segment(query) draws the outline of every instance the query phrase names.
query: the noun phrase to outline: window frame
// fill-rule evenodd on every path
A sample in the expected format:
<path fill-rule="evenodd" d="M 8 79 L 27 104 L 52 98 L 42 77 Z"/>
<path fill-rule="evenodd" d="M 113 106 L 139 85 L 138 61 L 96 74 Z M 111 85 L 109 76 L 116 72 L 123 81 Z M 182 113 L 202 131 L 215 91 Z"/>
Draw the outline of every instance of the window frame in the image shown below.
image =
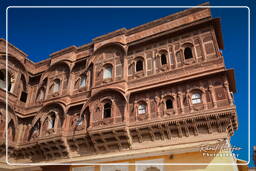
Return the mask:
<path fill-rule="evenodd" d="M 48 122 L 47 129 L 49 130 L 50 129 L 54 129 L 55 128 L 56 120 L 56 113 L 55 112 L 51 112 L 47 115 L 49 115 L 48 118 L 49 119 Z M 52 127 L 49 126 L 50 124 L 51 126 Z"/>
<path fill-rule="evenodd" d="M 61 80 L 59 79 L 55 79 L 54 78 L 53 83 L 51 87 L 51 91 L 52 93 L 56 93 L 60 92 L 61 82 Z M 56 89 L 57 87 L 57 91 Z"/>
<path fill-rule="evenodd" d="M 103 69 L 103 80 L 112 79 L 113 77 L 113 66 L 110 64 L 106 64 Z M 110 69 L 111 69 L 111 71 L 107 70 Z M 109 74 L 110 74 L 110 76 L 106 75 Z M 106 73 L 107 72 L 109 73 Z"/>
<path fill-rule="evenodd" d="M 147 104 L 143 103 L 139 103 L 138 106 L 138 107 L 137 111 L 138 115 L 142 115 L 147 113 Z M 145 112 L 140 112 L 143 111 Z M 142 107 L 144 108 L 141 108 Z"/>
<path fill-rule="evenodd" d="M 135 69 L 136 74 L 138 72 L 143 72 L 144 70 L 144 60 L 140 58 L 136 60 Z M 140 70 L 138 70 L 138 62 L 141 62 Z"/>
<path fill-rule="evenodd" d="M 184 47 L 184 53 L 183 51 L 184 58 L 185 60 L 189 60 L 194 58 L 194 56 L 192 46 L 188 46 Z M 188 52 L 191 54 L 188 54 L 192 56 L 187 58 L 186 55 L 187 57 L 186 52 L 187 49 L 191 50 Z"/>
<path fill-rule="evenodd" d="M 81 74 L 83 75 L 80 75 L 79 88 L 83 88 L 87 86 L 86 85 L 87 78 L 85 74 Z"/>
<path fill-rule="evenodd" d="M 107 119 L 112 117 L 112 101 L 108 100 L 104 103 L 103 108 L 103 116 L 102 114 L 103 118 L 103 119 Z M 106 105 L 110 104 L 108 105 L 111 105 L 107 107 L 107 108 L 106 110 Z"/>
<path fill-rule="evenodd" d="M 173 103 L 173 99 L 169 98 L 168 97 L 165 101 L 165 106 L 166 110 L 170 110 L 174 109 Z M 171 101 L 171 108 L 168 108 L 168 106 L 167 101 Z"/>
<path fill-rule="evenodd" d="M 192 93 L 191 97 L 191 101 L 192 105 L 201 104 L 202 102 L 202 94 L 198 92 L 193 92 L 195 93 Z"/>
<path fill-rule="evenodd" d="M 161 65 L 164 66 L 168 64 L 167 57 L 166 53 L 161 53 L 160 56 Z M 163 63 L 163 56 L 164 54 L 165 61 L 164 65 Z"/>

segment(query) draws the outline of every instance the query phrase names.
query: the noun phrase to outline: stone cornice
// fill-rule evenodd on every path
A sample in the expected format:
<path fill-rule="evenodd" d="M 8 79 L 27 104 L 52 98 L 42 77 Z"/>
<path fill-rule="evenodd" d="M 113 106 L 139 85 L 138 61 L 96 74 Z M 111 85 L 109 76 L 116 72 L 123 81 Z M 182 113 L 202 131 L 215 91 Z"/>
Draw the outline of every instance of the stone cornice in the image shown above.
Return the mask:
<path fill-rule="evenodd" d="M 8 44 L 11 48 L 13 48 L 14 49 L 22 55 L 22 56 L 27 57 L 28 55 L 24 52 L 10 43 L 9 41 Z M 0 38 L 0 42 L 2 42 L 6 43 L 6 40 L 2 38 Z M 28 58 L 28 60 L 29 60 L 29 59 Z M 32 61 L 31 60 L 31 62 L 32 62 Z"/>
<path fill-rule="evenodd" d="M 111 32 L 107 34 L 97 37 L 93 39 L 93 42 L 97 43 L 98 42 L 112 38 L 117 36 L 125 34 L 127 30 L 126 28 L 122 28 L 120 29 L 119 29 L 113 32 Z"/>
<path fill-rule="evenodd" d="M 132 28 L 127 31 L 127 35 L 130 35 L 147 29 L 163 24 L 177 19 L 194 13 L 197 12 L 201 11 L 207 8 L 192 8 L 190 9 L 189 9 L 173 14 L 167 16 L 153 21 L 136 27 Z M 197 6 L 207 6 L 210 4 L 207 2 L 199 5 Z"/>
<path fill-rule="evenodd" d="M 51 54 L 50 53 L 50 57 L 54 58 L 62 55 L 73 51 L 77 50 L 77 47 L 73 45 L 73 46 L 68 47 L 59 51 L 55 52 Z"/>

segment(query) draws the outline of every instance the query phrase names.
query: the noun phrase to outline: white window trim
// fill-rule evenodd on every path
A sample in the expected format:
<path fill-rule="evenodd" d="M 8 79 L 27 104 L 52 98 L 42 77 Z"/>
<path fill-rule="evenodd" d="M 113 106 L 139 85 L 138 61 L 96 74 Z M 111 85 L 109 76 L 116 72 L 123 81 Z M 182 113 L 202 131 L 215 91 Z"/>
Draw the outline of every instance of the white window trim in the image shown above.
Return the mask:
<path fill-rule="evenodd" d="M 86 82 L 87 78 L 85 75 L 82 75 L 80 79 L 80 82 L 79 87 L 82 88 L 86 86 Z"/>
<path fill-rule="evenodd" d="M 201 98 L 201 94 L 197 93 L 193 93 L 195 94 L 192 94 L 191 98 L 192 104 L 198 104 L 202 102 Z"/>
<path fill-rule="evenodd" d="M 109 66 L 110 67 L 105 67 L 103 71 L 103 79 L 107 79 L 112 78 L 113 70 L 113 68 Z"/>
<path fill-rule="evenodd" d="M 139 104 L 138 109 L 138 114 L 145 114 L 147 110 L 146 107 L 148 107 L 144 104 Z"/>

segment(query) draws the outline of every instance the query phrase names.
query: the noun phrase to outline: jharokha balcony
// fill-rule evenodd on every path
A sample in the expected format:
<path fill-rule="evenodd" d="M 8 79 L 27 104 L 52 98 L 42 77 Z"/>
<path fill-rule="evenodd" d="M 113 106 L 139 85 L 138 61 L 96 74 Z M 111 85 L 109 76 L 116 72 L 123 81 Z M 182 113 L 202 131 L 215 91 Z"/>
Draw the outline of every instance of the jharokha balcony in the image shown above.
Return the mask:
<path fill-rule="evenodd" d="M 150 23 L 130 29 L 123 29 L 95 38 L 91 43 L 78 47 L 72 46 L 51 54 L 49 59 L 36 63 L 29 60 L 26 54 L 11 44 L 8 44 L 8 61 L 9 67 L 7 79 L 6 74 L 5 63 L 6 57 L 5 50 L 6 40 L 0 39 L 0 153 L 3 157 L 5 153 L 5 116 L 6 112 L 5 93 L 8 92 L 8 125 L 9 153 L 11 161 L 18 162 L 42 162 L 57 161 L 64 162 L 83 157 L 83 161 L 96 161 L 100 158 L 114 156 L 128 156 L 144 149 L 163 151 L 164 147 L 170 149 L 180 144 L 185 144 L 192 147 L 195 143 L 215 141 L 231 137 L 238 126 L 233 94 L 236 90 L 233 70 L 226 69 L 221 51 L 223 44 L 220 26 L 220 19 L 212 18 L 209 8 L 196 8 L 186 10 L 178 14 L 168 16 Z"/>

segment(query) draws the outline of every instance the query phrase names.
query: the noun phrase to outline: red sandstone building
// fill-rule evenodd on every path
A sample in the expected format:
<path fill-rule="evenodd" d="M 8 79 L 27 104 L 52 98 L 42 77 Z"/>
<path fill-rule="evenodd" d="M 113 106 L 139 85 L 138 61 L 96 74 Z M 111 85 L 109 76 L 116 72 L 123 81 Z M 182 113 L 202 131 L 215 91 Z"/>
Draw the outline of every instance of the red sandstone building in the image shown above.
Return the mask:
<path fill-rule="evenodd" d="M 224 59 L 220 51 L 223 47 L 220 19 L 211 17 L 210 9 L 205 8 L 193 8 L 129 29 L 121 29 L 93 39 L 92 42 L 79 47 L 72 46 L 51 54 L 49 59 L 36 63 L 30 61 L 25 53 L 8 43 L 8 79 L 5 70 L 6 55 L 5 40 L 0 39 L 0 51 L 1 55 L 0 64 L 0 121 L 1 125 L 0 150 L 3 160 L 5 156 L 5 130 L 6 112 L 5 91 L 8 91 L 8 141 L 9 163 L 36 163 L 40 162 L 69 163 L 133 163 L 142 162 L 155 163 L 229 163 L 236 162 L 233 157 L 222 158 L 212 157 L 204 157 L 200 151 L 201 146 L 223 143 L 228 141 L 238 126 L 235 106 L 233 102 L 233 95 L 236 91 L 233 70 L 225 68 Z M 174 170 L 182 166 L 118 166 L 111 166 L 117 170 Z M 94 166 L 84 167 L 84 170 L 109 170 L 104 166 Z M 80 170 L 76 167 L 62 166 L 59 170 Z M 233 166 L 220 166 L 219 170 L 231 170 Z M 57 167 L 41 167 L 45 170 L 56 170 Z M 23 166 L 6 166 L 6 168 L 22 168 Z M 209 169 L 213 166 L 206 166 L 202 170 Z M 200 166 L 190 166 L 196 170 Z"/>

